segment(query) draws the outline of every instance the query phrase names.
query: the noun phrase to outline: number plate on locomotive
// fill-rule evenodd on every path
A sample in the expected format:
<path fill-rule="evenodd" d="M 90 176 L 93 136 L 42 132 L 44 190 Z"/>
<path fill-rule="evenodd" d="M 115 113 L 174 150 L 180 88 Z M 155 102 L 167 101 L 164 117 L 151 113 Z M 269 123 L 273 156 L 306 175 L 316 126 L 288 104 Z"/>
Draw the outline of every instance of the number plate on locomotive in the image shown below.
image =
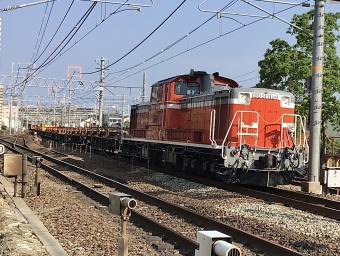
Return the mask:
<path fill-rule="evenodd" d="M 278 95 L 276 94 L 259 93 L 254 92 L 256 93 L 253 93 L 252 97 L 254 98 L 269 99 L 276 100 L 278 99 Z"/>

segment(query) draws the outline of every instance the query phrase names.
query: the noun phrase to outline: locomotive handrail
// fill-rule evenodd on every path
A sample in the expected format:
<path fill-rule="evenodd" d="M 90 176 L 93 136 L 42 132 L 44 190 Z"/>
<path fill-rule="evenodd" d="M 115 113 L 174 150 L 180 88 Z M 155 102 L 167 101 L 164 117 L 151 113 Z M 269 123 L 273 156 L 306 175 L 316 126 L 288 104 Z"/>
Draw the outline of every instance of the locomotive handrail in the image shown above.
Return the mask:
<path fill-rule="evenodd" d="M 237 115 L 237 114 L 242 113 L 240 114 L 245 113 L 252 113 L 257 114 L 257 120 L 259 120 L 259 113 L 256 111 L 236 111 L 233 118 L 231 122 L 228 130 L 224 138 L 221 147 L 222 145 L 221 154 L 222 159 L 227 160 L 227 156 L 224 155 L 224 146 L 230 131 L 235 119 Z"/>
<path fill-rule="evenodd" d="M 211 110 L 210 123 L 209 139 L 211 143 L 211 145 L 217 145 L 217 144 L 214 138 L 215 132 L 215 125 L 216 111 L 217 110 L 213 109 Z"/>
<path fill-rule="evenodd" d="M 239 145 L 241 148 L 242 144 L 242 135 L 249 136 L 256 136 L 256 140 L 254 144 L 256 151 L 257 142 L 258 138 L 258 134 L 259 124 L 258 126 L 259 120 L 259 115 L 256 111 L 257 117 L 256 123 L 253 122 L 249 125 L 245 125 L 243 122 L 243 113 L 247 111 L 241 111 L 241 119 L 239 119 L 239 127 L 237 128 L 241 128 L 241 133 L 239 130 L 237 134 L 239 137 Z M 248 130 L 249 128 L 254 129 L 256 129 L 256 134 L 254 133 L 249 133 Z M 244 128 L 246 129 L 246 132 L 242 132 L 243 127 Z M 252 110 L 251 112 L 253 112 Z M 257 125 L 254 125 L 255 124 Z"/>
<path fill-rule="evenodd" d="M 308 163 L 309 159 L 309 146 L 307 141 L 305 128 L 306 122 L 306 118 L 304 117 L 303 119 L 300 115 L 294 114 L 284 114 L 282 115 L 281 130 L 281 140 L 283 137 L 283 128 L 289 128 L 288 125 L 292 123 L 290 123 L 284 122 L 284 117 L 286 116 L 290 116 L 294 117 L 294 145 L 296 142 L 296 133 L 298 118 L 300 122 L 299 127 L 300 125 L 299 140 L 299 144 L 298 146 L 307 148 L 306 149 L 306 158 L 304 159 L 304 163 Z M 303 133 L 303 143 L 301 136 Z M 280 145 L 284 147 L 286 145 Z M 302 132 L 301 130 L 302 128 Z"/>

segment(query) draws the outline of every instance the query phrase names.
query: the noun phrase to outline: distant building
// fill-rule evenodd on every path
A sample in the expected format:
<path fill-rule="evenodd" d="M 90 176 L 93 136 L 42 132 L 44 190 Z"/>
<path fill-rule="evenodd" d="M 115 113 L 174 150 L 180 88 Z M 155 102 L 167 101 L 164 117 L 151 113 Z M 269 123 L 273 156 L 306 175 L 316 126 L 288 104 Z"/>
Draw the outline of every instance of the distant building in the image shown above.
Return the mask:
<path fill-rule="evenodd" d="M 111 127 L 120 127 L 121 125 L 122 116 L 121 114 L 111 113 L 109 114 L 104 114 L 103 117 L 103 125 L 106 124 L 106 126 Z M 129 116 L 125 116 L 124 118 L 124 122 L 122 123 L 127 124 L 125 123 L 129 122 L 130 118 Z"/>
<path fill-rule="evenodd" d="M 20 119 L 24 120 L 25 124 L 27 120 L 28 125 L 40 125 L 43 123 L 49 126 L 56 126 L 75 127 L 86 126 L 86 120 L 91 123 L 91 125 L 96 123 L 97 117 L 96 111 L 92 108 L 88 108 L 72 106 L 70 108 L 57 106 L 58 107 L 46 107 L 28 106 L 24 106 L 19 109 L 19 113 Z"/>
<path fill-rule="evenodd" d="M 19 108 L 16 106 L 14 106 L 12 105 L 11 111 L 9 104 L 1 104 L 2 106 L 2 119 L 1 117 L 2 124 L 0 125 L 5 125 L 7 128 L 7 130 L 10 126 L 10 118 L 11 120 L 11 128 L 17 130 L 20 125 L 21 122 L 19 120 Z M 10 117 L 11 115 L 11 119 Z"/>

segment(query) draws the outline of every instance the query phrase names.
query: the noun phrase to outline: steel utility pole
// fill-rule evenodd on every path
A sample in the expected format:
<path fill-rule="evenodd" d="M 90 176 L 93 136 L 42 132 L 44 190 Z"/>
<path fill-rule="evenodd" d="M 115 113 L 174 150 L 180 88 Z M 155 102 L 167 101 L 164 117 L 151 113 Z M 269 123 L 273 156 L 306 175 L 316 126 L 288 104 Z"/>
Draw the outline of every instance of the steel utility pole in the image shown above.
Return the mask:
<path fill-rule="evenodd" d="M 13 97 L 11 94 L 10 98 L 9 109 L 9 135 L 12 135 L 12 123 L 11 125 L 12 121 L 12 103 Z"/>
<path fill-rule="evenodd" d="M 71 99 L 72 101 L 71 96 L 71 89 L 69 85 L 69 89 L 68 102 L 68 110 L 67 108 L 68 115 L 67 113 L 68 117 L 68 127 L 71 127 Z"/>
<path fill-rule="evenodd" d="M 143 76 L 143 84 L 142 93 L 142 97 L 141 97 L 142 99 L 142 103 L 145 103 L 146 99 L 146 73 L 144 73 Z"/>
<path fill-rule="evenodd" d="M 122 114 L 121 129 L 121 139 L 123 138 L 124 134 L 124 121 L 125 115 L 124 111 L 125 107 L 125 94 L 123 94 L 122 97 L 123 97 L 122 100 Z"/>
<path fill-rule="evenodd" d="M 105 59 L 103 58 L 101 58 L 101 65 L 100 69 L 101 69 L 100 75 L 99 90 L 99 127 L 102 127 L 103 119 L 103 96 L 104 84 L 105 66 Z"/>
<path fill-rule="evenodd" d="M 312 74 L 311 97 L 311 106 L 310 113 L 311 111 L 310 130 L 310 150 L 308 178 L 308 182 L 303 187 L 304 191 L 320 194 L 322 193 L 322 188 L 320 184 L 320 140 L 321 134 L 322 112 L 322 89 L 323 73 L 324 51 L 324 34 L 325 12 L 325 0 L 315 0 L 314 21 L 313 53 L 312 66 Z"/>

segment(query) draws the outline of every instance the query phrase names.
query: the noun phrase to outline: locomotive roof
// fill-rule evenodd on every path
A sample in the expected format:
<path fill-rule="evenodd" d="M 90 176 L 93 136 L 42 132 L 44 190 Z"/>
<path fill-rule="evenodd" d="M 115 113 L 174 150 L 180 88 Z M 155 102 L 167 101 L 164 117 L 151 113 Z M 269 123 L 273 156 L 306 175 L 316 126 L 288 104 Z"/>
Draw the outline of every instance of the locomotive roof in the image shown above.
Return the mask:
<path fill-rule="evenodd" d="M 177 78 L 181 76 L 184 76 L 182 75 L 178 76 L 176 76 L 161 80 L 153 84 L 152 86 L 154 86 L 165 83 L 168 83 L 174 80 L 176 79 L 174 78 Z"/>
<path fill-rule="evenodd" d="M 174 76 L 166 79 L 160 80 L 152 85 L 151 87 L 156 86 L 162 84 L 171 82 L 181 77 L 191 77 L 204 75 L 208 75 L 208 73 L 204 71 L 195 71 L 192 75 L 190 74 L 186 74 Z M 229 80 L 237 84 L 237 82 L 231 79 L 226 77 L 220 76 L 218 72 L 216 72 L 211 75 L 213 75 L 220 78 Z"/>

